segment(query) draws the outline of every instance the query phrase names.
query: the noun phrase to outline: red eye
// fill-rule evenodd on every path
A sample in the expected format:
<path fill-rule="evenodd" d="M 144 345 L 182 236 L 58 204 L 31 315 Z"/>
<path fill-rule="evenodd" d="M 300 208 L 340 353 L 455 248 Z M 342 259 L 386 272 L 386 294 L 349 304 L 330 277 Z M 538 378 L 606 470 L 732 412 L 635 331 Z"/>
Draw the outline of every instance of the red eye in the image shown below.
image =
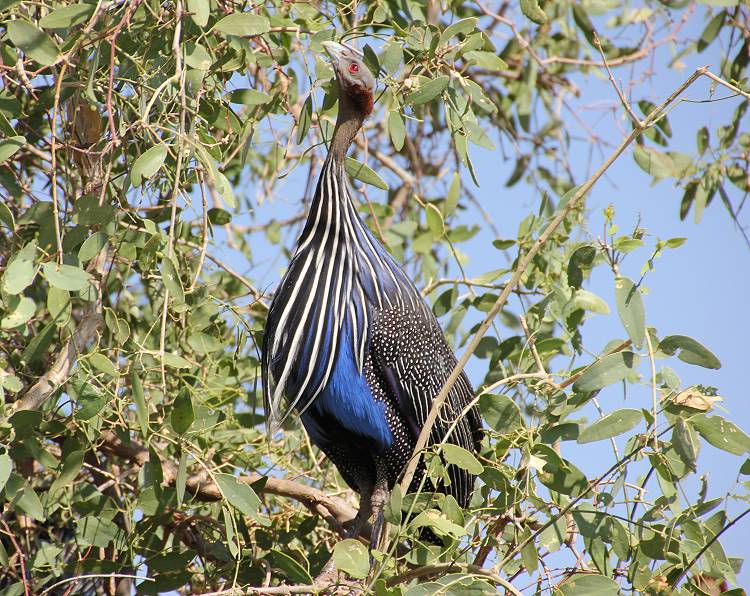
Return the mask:
<path fill-rule="evenodd" d="M 356 73 L 359 71 L 359 67 L 358 64 L 355 63 L 351 63 L 349 66 L 349 72 L 352 73 Z"/>

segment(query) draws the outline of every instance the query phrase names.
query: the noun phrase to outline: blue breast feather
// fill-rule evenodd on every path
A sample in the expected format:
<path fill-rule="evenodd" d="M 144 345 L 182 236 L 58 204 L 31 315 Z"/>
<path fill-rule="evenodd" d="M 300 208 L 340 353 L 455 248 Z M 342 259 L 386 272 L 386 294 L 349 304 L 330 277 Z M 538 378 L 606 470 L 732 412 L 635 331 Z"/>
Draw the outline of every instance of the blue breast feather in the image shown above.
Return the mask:
<path fill-rule="evenodd" d="M 392 445 L 393 437 L 387 422 L 383 403 L 375 400 L 363 373 L 358 371 L 352 346 L 348 317 L 346 317 L 339 342 L 337 357 L 333 367 L 329 381 L 321 393 L 316 398 L 310 410 L 316 410 L 318 420 L 322 425 L 327 417 L 332 417 L 347 430 L 361 435 L 375 441 L 381 451 Z M 315 420 L 306 413 L 303 417 L 303 421 L 313 441 L 318 444 L 336 440 L 326 429 L 319 427 Z"/>

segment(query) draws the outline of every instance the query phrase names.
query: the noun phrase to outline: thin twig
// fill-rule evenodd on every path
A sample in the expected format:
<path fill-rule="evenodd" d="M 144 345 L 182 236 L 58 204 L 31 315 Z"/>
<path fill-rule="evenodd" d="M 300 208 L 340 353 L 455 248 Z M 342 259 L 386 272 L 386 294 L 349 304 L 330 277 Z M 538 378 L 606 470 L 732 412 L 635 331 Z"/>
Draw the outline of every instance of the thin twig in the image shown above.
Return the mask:
<path fill-rule="evenodd" d="M 602 61 L 607 72 L 609 80 L 616 92 L 625 110 L 630 118 L 636 126 L 641 126 L 642 124 L 640 120 L 633 111 L 621 88 L 616 82 L 609 66 L 600 41 L 595 32 L 594 35 L 594 42 L 602 58 Z"/>
<path fill-rule="evenodd" d="M 112 574 L 87 574 L 66 578 L 55 583 L 45 589 L 39 593 L 39 596 L 49 593 L 55 588 L 70 582 L 75 582 L 86 579 L 99 578 L 122 578 L 149 581 L 156 581 L 152 578 L 145 576 L 126 574 L 110 573 Z"/>
<path fill-rule="evenodd" d="M 19 565 L 21 569 L 21 577 L 24 588 L 24 592 L 25 596 L 30 596 L 30 592 L 25 565 L 25 556 L 18 543 L 15 538 L 14 534 L 10 529 L 4 519 L 0 518 L 0 523 L 4 527 L 5 531 L 17 552 L 19 559 Z"/>

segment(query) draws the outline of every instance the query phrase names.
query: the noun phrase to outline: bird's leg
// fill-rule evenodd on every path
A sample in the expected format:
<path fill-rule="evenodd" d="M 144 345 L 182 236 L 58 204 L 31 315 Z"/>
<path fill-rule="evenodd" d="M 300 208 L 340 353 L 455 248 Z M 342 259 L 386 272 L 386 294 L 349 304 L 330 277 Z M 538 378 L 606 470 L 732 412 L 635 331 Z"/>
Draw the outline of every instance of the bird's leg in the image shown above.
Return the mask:
<path fill-rule="evenodd" d="M 371 507 L 374 518 L 370 543 L 370 561 L 371 571 L 374 566 L 374 559 L 372 555 L 372 550 L 377 550 L 382 552 L 384 546 L 386 533 L 386 524 L 384 516 L 384 508 L 390 496 L 386 469 L 384 463 L 376 462 L 376 481 L 371 498 Z"/>

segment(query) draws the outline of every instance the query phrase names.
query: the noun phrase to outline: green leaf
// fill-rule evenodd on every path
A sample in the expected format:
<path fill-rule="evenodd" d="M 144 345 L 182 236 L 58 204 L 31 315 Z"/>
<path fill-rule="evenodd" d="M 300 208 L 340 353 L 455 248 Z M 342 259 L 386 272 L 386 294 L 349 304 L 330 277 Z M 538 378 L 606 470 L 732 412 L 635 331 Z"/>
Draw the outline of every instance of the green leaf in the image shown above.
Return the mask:
<path fill-rule="evenodd" d="M 78 252 L 78 257 L 81 262 L 85 263 L 97 256 L 106 245 L 109 239 L 108 235 L 102 231 L 97 231 L 84 241 Z"/>
<path fill-rule="evenodd" d="M 136 407 L 136 417 L 139 423 L 142 435 L 145 439 L 149 434 L 149 414 L 147 405 L 145 399 L 142 382 L 135 367 L 133 367 L 130 374 L 130 384 L 133 402 Z"/>
<path fill-rule="evenodd" d="M 509 69 L 507 63 L 494 53 L 486 51 L 473 50 L 463 54 L 463 58 L 470 64 L 475 65 L 485 70 L 495 72 Z"/>
<path fill-rule="evenodd" d="M 425 209 L 427 227 L 435 238 L 439 238 L 442 237 L 445 231 L 445 226 L 442 215 L 435 205 L 428 203 Z"/>
<path fill-rule="evenodd" d="M 33 262 L 33 257 L 35 250 L 35 244 L 30 243 L 27 247 L 15 254 L 11 259 L 3 275 L 2 282 L 2 290 L 8 294 L 13 295 L 20 294 L 23 290 L 31 284 L 36 274 L 36 268 Z M 27 249 L 31 246 L 31 250 Z"/>
<path fill-rule="evenodd" d="M 542 469 L 537 471 L 539 481 L 548 488 L 558 493 L 575 497 L 584 493 L 588 488 L 588 482 L 584 474 L 574 465 L 567 461 L 563 460 L 561 466 L 551 461 L 546 462 Z"/>
<path fill-rule="evenodd" d="M 685 421 L 682 417 L 678 416 L 675 419 L 674 427 L 671 440 L 673 448 L 682 460 L 692 471 L 696 471 L 695 465 L 697 458 L 700 444 L 693 430 Z"/>
<path fill-rule="evenodd" d="M 596 249 L 592 246 L 587 246 L 580 247 L 574 251 L 569 260 L 567 268 L 567 272 L 568 284 L 572 287 L 580 289 L 583 281 L 583 271 L 590 269 L 596 256 Z"/>
<path fill-rule="evenodd" d="M 184 498 L 187 475 L 187 459 L 188 455 L 187 452 L 183 451 L 180 457 L 178 467 L 178 471 L 175 482 L 176 496 L 178 504 L 182 503 Z"/>
<path fill-rule="evenodd" d="M 669 355 L 673 355 L 679 349 L 678 358 L 687 363 L 711 369 L 717 369 L 721 368 L 721 363 L 717 357 L 709 350 L 696 340 L 690 337 L 681 335 L 672 335 L 664 338 L 659 345 L 657 349 Z"/>
<path fill-rule="evenodd" d="M 632 352 L 626 351 L 608 355 L 604 357 L 586 370 L 578 380 L 574 383 L 573 388 L 576 392 L 586 393 L 600 389 L 606 386 L 624 379 L 629 373 L 637 368 L 639 361 L 639 357 Z"/>
<path fill-rule="evenodd" d="M 700 53 L 704 51 L 713 41 L 717 36 L 723 27 L 726 16 L 726 11 L 719 11 L 709 22 L 703 31 L 697 43 L 697 51 Z"/>
<path fill-rule="evenodd" d="M 171 259 L 166 256 L 162 260 L 161 266 L 162 280 L 166 288 L 177 305 L 182 304 L 185 302 L 184 290 L 179 275 L 175 266 Z"/>
<path fill-rule="evenodd" d="M 249 88 L 247 89 L 239 89 L 231 91 L 228 95 L 229 102 L 246 105 L 261 105 L 271 101 L 271 97 L 264 92 Z"/>
<path fill-rule="evenodd" d="M 381 54 L 379 61 L 382 67 L 389 73 L 393 74 L 399 67 L 403 59 L 403 50 L 401 45 L 397 43 L 387 43 L 384 50 Z"/>
<path fill-rule="evenodd" d="M 399 485 L 397 482 L 391 491 L 389 499 L 384 508 L 384 515 L 387 522 L 395 524 L 400 524 L 402 519 L 402 508 L 403 496 Z"/>
<path fill-rule="evenodd" d="M 11 210 L 10 210 L 5 202 L 0 201 L 0 223 L 5 224 L 9 230 L 14 231 L 16 227 L 15 219 Z M 0 141 L 0 146 L 2 145 L 2 141 Z"/>
<path fill-rule="evenodd" d="M 286 552 L 276 549 L 272 549 L 270 553 L 274 567 L 280 570 L 287 579 L 293 583 L 306 585 L 312 583 L 312 579 L 309 570 L 301 565 L 295 558 Z"/>
<path fill-rule="evenodd" d="M 450 81 L 450 76 L 444 75 L 430 80 L 424 83 L 417 89 L 409 94 L 406 98 L 405 103 L 416 106 L 421 105 L 430 101 L 442 93 L 447 87 Z"/>
<path fill-rule="evenodd" d="M 461 192 L 460 175 L 456 172 L 453 176 L 446 198 L 444 206 L 444 214 L 447 216 L 453 213 L 457 208 Z"/>
<path fill-rule="evenodd" d="M 742 455 L 746 453 L 750 453 L 750 437 L 733 423 L 718 415 L 708 416 L 704 414 L 699 414 L 691 418 L 690 422 L 704 439 L 709 443 L 715 447 L 735 455 Z"/>
<path fill-rule="evenodd" d="M 442 454 L 447 462 L 465 470 L 472 474 L 476 475 L 481 474 L 484 468 L 474 455 L 465 449 L 457 445 L 446 443 L 441 446 Z"/>
<path fill-rule="evenodd" d="M 10 137 L 0 140 L 0 164 L 6 161 L 11 157 L 22 147 L 26 144 L 26 137 L 18 135 Z"/>
<path fill-rule="evenodd" d="M 173 353 L 169 352 L 165 352 L 163 356 L 163 361 L 166 366 L 168 366 L 179 369 L 184 368 L 190 368 L 194 365 L 192 363 L 183 357 Z"/>
<path fill-rule="evenodd" d="M 54 261 L 50 261 L 43 264 L 42 268 L 45 276 L 51 285 L 63 290 L 72 291 L 79 291 L 87 288 L 90 282 L 90 275 L 81 268 L 65 264 L 61 265 Z"/>
<path fill-rule="evenodd" d="M 645 311 L 643 301 L 640 292 L 633 282 L 629 279 L 624 277 L 617 277 L 615 284 L 615 291 L 617 310 L 622 323 L 634 345 L 639 348 L 642 346 L 645 339 Z"/>
<path fill-rule="evenodd" d="M 337 569 L 346 573 L 356 579 L 362 579 L 366 578 L 370 570 L 369 557 L 366 547 L 358 540 L 352 539 L 346 539 L 337 543 L 334 547 L 332 556 Z"/>
<path fill-rule="evenodd" d="M 398 110 L 390 110 L 388 117 L 388 132 L 395 150 L 400 152 L 403 147 L 406 133 L 405 124 L 403 118 Z"/>
<path fill-rule="evenodd" d="M 0 328 L 5 329 L 12 329 L 20 326 L 26 323 L 34 316 L 36 309 L 36 303 L 31 298 L 24 296 L 11 296 L 9 303 L 9 312 L 4 316 L 0 322 Z"/>
<path fill-rule="evenodd" d="M 36 520 L 41 522 L 45 521 L 44 509 L 38 496 L 34 490 L 31 487 L 25 486 L 22 491 L 16 494 L 13 500 L 13 505 L 19 508 L 22 512 Z"/>
<path fill-rule="evenodd" d="M 195 418 L 191 397 L 188 390 L 184 389 L 179 392 L 173 404 L 170 420 L 173 428 L 178 434 L 182 435 L 190 428 Z"/>
<path fill-rule="evenodd" d="M 256 520 L 259 518 L 258 509 L 260 505 L 260 500 L 254 490 L 247 484 L 239 482 L 235 476 L 223 473 L 214 475 L 215 480 L 224 498 L 244 515 Z"/>
<path fill-rule="evenodd" d="M 566 310 L 572 312 L 579 309 L 600 314 L 609 314 L 610 310 L 608 304 L 601 298 L 595 294 L 586 290 L 577 289 L 570 305 Z"/>
<path fill-rule="evenodd" d="M 84 421 L 89 420 L 98 414 L 107 404 L 108 400 L 106 396 L 102 393 L 91 383 L 75 382 L 73 386 L 77 395 L 76 400 L 79 408 L 76 414 L 77 418 Z"/>
<path fill-rule="evenodd" d="M 98 196 L 86 195 L 76 200 L 73 208 L 74 220 L 81 226 L 88 226 L 108 223 L 115 220 L 116 214 L 114 207 L 106 202 L 100 206 Z"/>
<path fill-rule="evenodd" d="M 78 3 L 62 7 L 54 10 L 42 18 L 39 23 L 43 28 L 52 29 L 62 28 L 67 29 L 71 27 L 85 23 L 91 16 L 94 12 L 95 6 L 91 4 Z"/>
<path fill-rule="evenodd" d="M 59 473 L 50 486 L 48 494 L 48 499 L 52 499 L 56 492 L 65 487 L 72 484 L 79 472 L 82 466 L 84 457 L 84 451 L 80 450 L 76 450 L 69 453 L 66 457 Z"/>
<path fill-rule="evenodd" d="M 700 155 L 703 155 L 708 148 L 710 143 L 710 136 L 709 131 L 707 127 L 703 126 L 697 131 L 696 136 L 696 142 L 697 150 Z"/>
<path fill-rule="evenodd" d="M 355 159 L 347 157 L 345 161 L 345 169 L 348 175 L 365 183 L 383 190 L 388 190 L 388 185 L 376 172 L 363 163 Z"/>
<path fill-rule="evenodd" d="M 23 51 L 31 58 L 43 66 L 53 66 L 60 58 L 60 54 L 59 49 L 55 42 L 44 32 L 33 25 L 20 19 L 16 19 L 7 23 L 7 34 L 11 41 L 15 46 Z"/>
<path fill-rule="evenodd" d="M 46 325 L 33 337 L 24 350 L 21 356 L 22 361 L 30 365 L 35 365 L 41 358 L 45 354 L 57 332 L 57 328 L 54 322 L 51 322 Z"/>
<path fill-rule="evenodd" d="M 0 491 L 3 490 L 10 475 L 12 468 L 12 461 L 10 457 L 7 453 L 2 453 L 0 456 Z"/>
<path fill-rule="evenodd" d="M 226 35 L 249 36 L 261 35 L 268 32 L 270 28 L 270 22 L 268 18 L 264 16 L 250 13 L 233 13 L 221 19 L 214 25 L 213 29 Z"/>
<path fill-rule="evenodd" d="M 581 430 L 577 440 L 579 444 L 589 443 L 618 436 L 630 430 L 639 424 L 642 419 L 642 414 L 640 410 L 632 409 L 620 409 L 604 416 L 589 426 Z"/>
<path fill-rule="evenodd" d="M 365 64 L 372 74 L 377 77 L 381 70 L 379 60 L 377 55 L 369 44 L 365 44 L 362 50 L 363 54 L 363 60 Z"/>
<path fill-rule="evenodd" d="M 87 361 L 97 370 L 114 378 L 118 377 L 119 375 L 118 371 L 113 362 L 105 355 L 99 352 L 91 353 L 87 358 Z"/>
<path fill-rule="evenodd" d="M 621 594 L 618 583 L 608 577 L 586 573 L 587 574 L 576 574 L 557 586 L 557 590 L 564 596 L 620 596 Z"/>
<path fill-rule="evenodd" d="M 205 27 L 208 22 L 210 11 L 210 7 L 209 0 L 187 0 L 187 9 L 196 25 L 201 28 Z"/>
<path fill-rule="evenodd" d="M 466 35 L 474 31 L 478 22 L 478 18 L 474 17 L 469 17 L 467 18 L 461 19 L 447 26 L 444 31 L 440 35 L 438 45 L 440 47 L 444 46 L 452 38 L 460 34 Z"/>
<path fill-rule="evenodd" d="M 300 144 L 304 139 L 310 127 L 312 120 L 312 95 L 309 95 L 306 99 L 301 110 L 298 123 L 297 144 Z"/>
<path fill-rule="evenodd" d="M 144 180 L 149 178 L 158 172 L 164 163 L 167 155 L 167 147 L 163 143 L 150 148 L 140 155 L 134 162 L 131 168 L 130 175 L 131 183 L 135 186 L 140 186 Z"/>
<path fill-rule="evenodd" d="M 521 559 L 526 570 L 530 574 L 535 572 L 538 567 L 538 553 L 534 541 L 532 540 L 523 546 L 521 553 Z M 531 530 L 526 526 L 518 539 L 522 542 L 524 542 L 531 537 Z"/>
<path fill-rule="evenodd" d="M 523 427 L 523 423 L 520 410 L 518 406 L 510 397 L 503 395 L 499 395 L 485 394 L 480 397 L 479 406 L 483 419 L 490 428 L 502 434 L 506 434 Z"/>
<path fill-rule="evenodd" d="M 495 145 L 489 136 L 485 131 L 485 129 L 475 122 L 471 121 L 464 121 L 464 128 L 468 135 L 469 140 L 473 143 L 484 148 L 491 150 L 495 150 Z"/>
<path fill-rule="evenodd" d="M 209 70 L 213 63 L 213 58 L 207 49 L 199 43 L 189 42 L 184 45 L 184 58 L 185 62 L 189 67 L 200 70 L 205 71 Z"/>
<path fill-rule="evenodd" d="M 520 0 L 520 7 L 523 14 L 532 21 L 540 25 L 547 22 L 547 16 L 541 8 L 537 0 Z"/>
<path fill-rule="evenodd" d="M 77 520 L 76 525 L 77 526 L 76 537 L 79 546 L 91 546 L 101 548 L 105 548 L 118 536 L 119 528 L 115 523 L 100 516 L 94 515 L 88 515 Z"/>
<path fill-rule="evenodd" d="M 634 149 L 634 157 L 636 162 L 644 171 L 652 176 L 656 179 L 666 178 L 674 175 L 675 169 L 674 164 L 669 156 L 654 149 L 637 145 Z"/>

